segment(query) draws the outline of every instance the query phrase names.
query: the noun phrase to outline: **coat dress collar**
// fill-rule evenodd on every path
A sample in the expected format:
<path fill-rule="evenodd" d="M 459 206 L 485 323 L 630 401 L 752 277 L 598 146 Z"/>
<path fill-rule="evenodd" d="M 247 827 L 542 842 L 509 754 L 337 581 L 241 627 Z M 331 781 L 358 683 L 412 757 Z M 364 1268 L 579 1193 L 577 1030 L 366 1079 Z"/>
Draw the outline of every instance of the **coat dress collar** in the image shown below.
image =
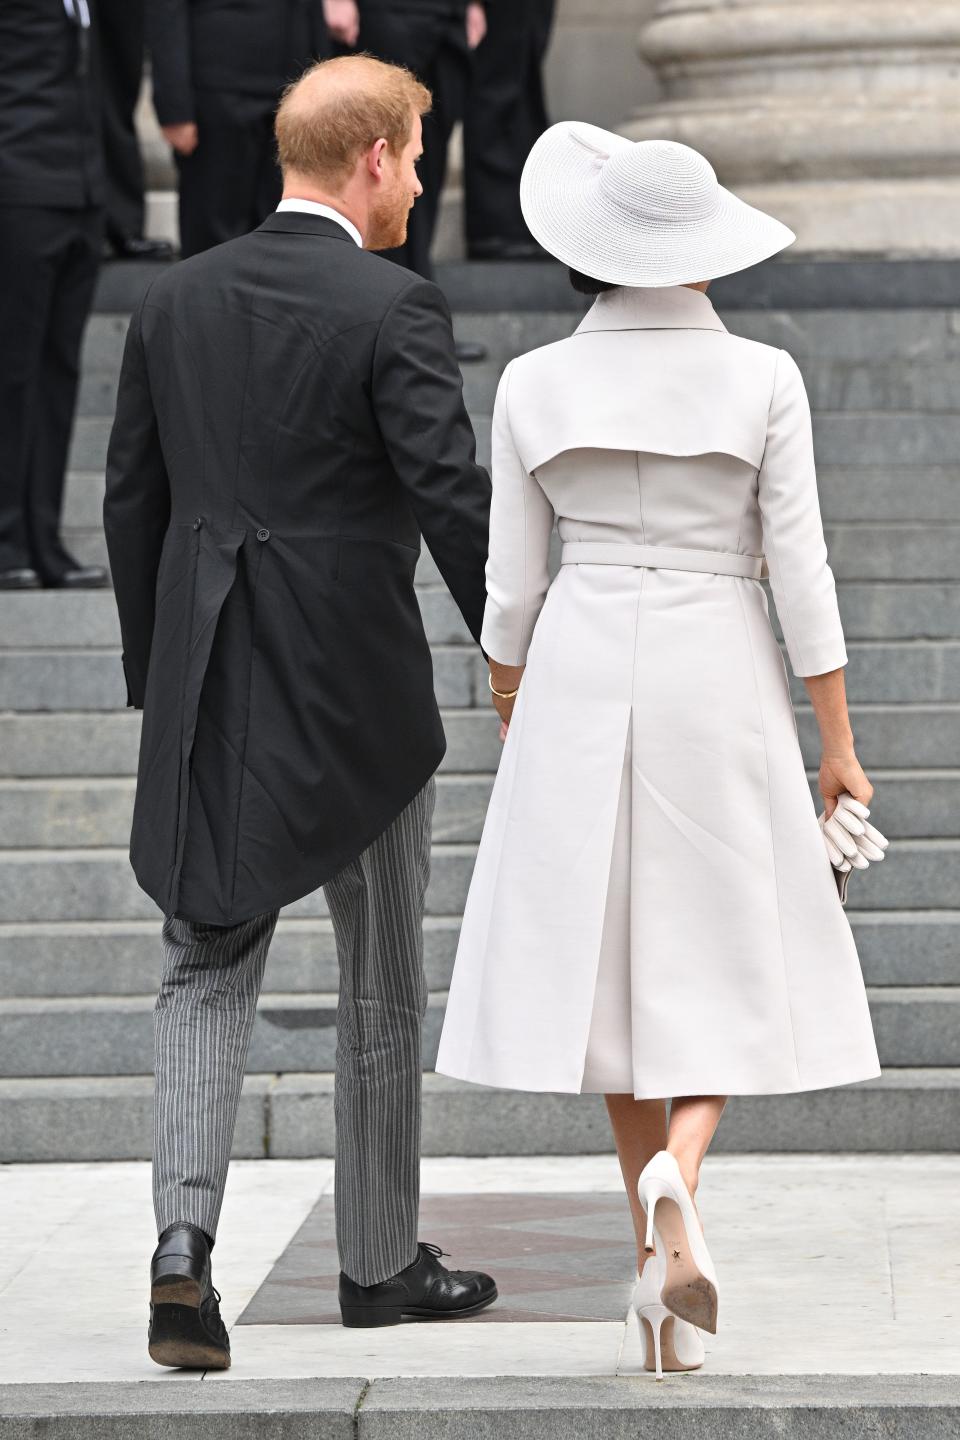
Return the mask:
<path fill-rule="evenodd" d="M 652 328 L 704 329 L 725 332 L 726 328 L 705 293 L 682 285 L 652 288 L 620 287 L 600 294 L 577 328 L 576 334 L 595 331 Z"/>

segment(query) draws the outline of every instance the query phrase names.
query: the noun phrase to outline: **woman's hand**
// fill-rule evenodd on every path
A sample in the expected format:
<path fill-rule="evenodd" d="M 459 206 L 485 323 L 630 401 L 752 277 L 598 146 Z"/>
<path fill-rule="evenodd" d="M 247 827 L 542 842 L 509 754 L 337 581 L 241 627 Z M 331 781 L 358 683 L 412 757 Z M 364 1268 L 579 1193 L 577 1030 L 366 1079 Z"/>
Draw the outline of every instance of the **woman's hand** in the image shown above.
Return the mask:
<path fill-rule="evenodd" d="M 833 815 L 839 794 L 845 791 L 865 806 L 869 806 L 874 789 L 852 750 L 850 752 L 836 755 L 824 755 L 821 760 L 819 775 L 819 788 L 825 802 L 825 813 L 827 820 Z"/>
<path fill-rule="evenodd" d="M 516 697 L 501 698 L 502 694 L 507 694 L 519 688 L 525 667 L 504 665 L 491 659 L 489 663 L 490 669 L 490 680 L 493 691 L 501 692 L 501 695 L 492 694 L 493 704 L 503 724 L 501 728 L 500 739 L 504 740 L 513 713 Z"/>

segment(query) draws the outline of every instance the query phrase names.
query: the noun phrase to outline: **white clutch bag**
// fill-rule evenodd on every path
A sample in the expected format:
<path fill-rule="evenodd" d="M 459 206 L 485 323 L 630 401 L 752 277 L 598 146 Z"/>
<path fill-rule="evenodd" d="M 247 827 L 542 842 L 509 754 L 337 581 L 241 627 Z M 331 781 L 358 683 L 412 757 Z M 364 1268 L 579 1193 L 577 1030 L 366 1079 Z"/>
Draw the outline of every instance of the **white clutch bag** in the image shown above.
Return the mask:
<path fill-rule="evenodd" d="M 870 864 L 881 861 L 889 844 L 888 839 L 873 826 L 868 823 L 869 809 L 846 792 L 841 792 L 833 814 L 828 821 L 823 811 L 818 818 L 828 857 L 832 866 L 841 902 L 846 904 L 849 879 L 854 870 L 866 870 Z"/>

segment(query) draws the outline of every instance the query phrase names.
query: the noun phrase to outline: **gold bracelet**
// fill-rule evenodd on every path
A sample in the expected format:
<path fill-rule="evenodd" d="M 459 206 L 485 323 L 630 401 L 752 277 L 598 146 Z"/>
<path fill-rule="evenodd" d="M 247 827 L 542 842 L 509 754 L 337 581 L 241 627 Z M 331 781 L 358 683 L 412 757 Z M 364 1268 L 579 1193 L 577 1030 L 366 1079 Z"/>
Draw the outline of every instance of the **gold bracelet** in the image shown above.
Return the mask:
<path fill-rule="evenodd" d="M 500 692 L 494 688 L 492 677 L 492 673 L 488 673 L 488 682 L 491 693 L 498 698 L 505 699 L 511 699 L 516 697 L 519 691 L 519 687 L 511 692 Z"/>

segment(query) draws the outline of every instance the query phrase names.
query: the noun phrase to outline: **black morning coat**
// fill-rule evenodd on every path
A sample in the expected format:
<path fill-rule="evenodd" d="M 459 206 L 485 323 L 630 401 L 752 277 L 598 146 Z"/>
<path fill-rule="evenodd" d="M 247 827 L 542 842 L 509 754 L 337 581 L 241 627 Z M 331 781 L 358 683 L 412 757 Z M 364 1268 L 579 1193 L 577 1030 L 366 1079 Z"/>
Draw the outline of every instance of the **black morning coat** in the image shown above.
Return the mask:
<path fill-rule="evenodd" d="M 320 0 L 146 0 L 146 38 L 151 55 L 154 106 L 161 125 L 195 121 L 194 91 L 205 90 L 260 95 L 276 101 L 284 85 L 298 78 L 306 67 L 330 48 Z"/>
<path fill-rule="evenodd" d="M 89 0 L 94 24 L 86 31 L 69 18 L 63 0 L 0 0 L 0 204 L 74 210 L 102 206 L 104 197 L 99 77 L 95 2 Z"/>
<path fill-rule="evenodd" d="M 423 536 L 473 635 L 479 640 L 484 602 L 491 482 L 477 462 L 445 298 L 435 285 L 359 247 L 336 221 L 296 212 L 273 214 L 257 231 L 173 266 L 152 283 L 129 327 L 108 457 L 104 521 L 120 617 L 129 703 L 144 713 L 130 858 L 139 882 L 165 913 L 226 927 L 293 901 L 335 876 L 396 818 L 438 767 L 446 747 L 413 577 Z"/>

